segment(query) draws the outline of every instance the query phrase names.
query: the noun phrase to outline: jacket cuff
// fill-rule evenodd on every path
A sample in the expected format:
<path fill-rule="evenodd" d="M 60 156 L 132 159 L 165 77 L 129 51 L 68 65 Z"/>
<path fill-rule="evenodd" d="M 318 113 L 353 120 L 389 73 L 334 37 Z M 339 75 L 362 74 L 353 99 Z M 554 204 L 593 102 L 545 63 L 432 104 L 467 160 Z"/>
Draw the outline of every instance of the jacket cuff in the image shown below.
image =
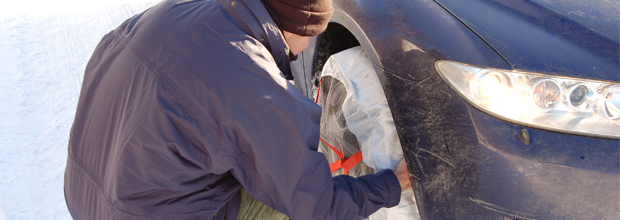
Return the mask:
<path fill-rule="evenodd" d="M 401 193 L 401 187 L 399 182 L 398 179 L 395 174 L 392 170 L 387 169 L 382 171 L 376 174 L 378 174 L 382 177 L 387 186 L 389 194 L 389 197 L 388 202 L 386 207 L 389 208 L 398 205 L 400 201 Z"/>

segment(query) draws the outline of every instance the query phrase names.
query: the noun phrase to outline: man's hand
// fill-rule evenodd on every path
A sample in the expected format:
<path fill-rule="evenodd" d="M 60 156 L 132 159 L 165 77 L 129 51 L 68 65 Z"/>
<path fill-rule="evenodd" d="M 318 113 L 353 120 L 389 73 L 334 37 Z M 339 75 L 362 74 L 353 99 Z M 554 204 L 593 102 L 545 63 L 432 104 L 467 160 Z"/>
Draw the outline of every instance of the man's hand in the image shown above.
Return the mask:
<path fill-rule="evenodd" d="M 396 175 L 399 181 L 401 187 L 401 191 L 404 191 L 412 188 L 411 180 L 410 179 L 408 170 L 407 165 L 404 159 L 399 163 L 399 164 L 395 172 Z"/>

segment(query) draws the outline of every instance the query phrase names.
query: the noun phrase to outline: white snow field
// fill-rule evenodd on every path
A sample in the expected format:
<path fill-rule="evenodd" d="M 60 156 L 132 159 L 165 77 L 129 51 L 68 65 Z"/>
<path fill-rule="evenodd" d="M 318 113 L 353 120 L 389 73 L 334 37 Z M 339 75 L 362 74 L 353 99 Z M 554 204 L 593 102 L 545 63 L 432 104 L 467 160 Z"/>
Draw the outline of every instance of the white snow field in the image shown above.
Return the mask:
<path fill-rule="evenodd" d="M 0 220 L 33 220 L 37 219 L 56 220 L 71 219 L 65 204 L 63 192 L 63 178 L 66 161 L 69 133 L 74 116 L 85 67 L 90 56 L 102 36 L 119 25 L 126 19 L 158 3 L 160 0 L 108 0 L 104 1 L 62 0 L 51 1 L 47 0 L 15 1 L 2 0 L 0 11 Z"/>

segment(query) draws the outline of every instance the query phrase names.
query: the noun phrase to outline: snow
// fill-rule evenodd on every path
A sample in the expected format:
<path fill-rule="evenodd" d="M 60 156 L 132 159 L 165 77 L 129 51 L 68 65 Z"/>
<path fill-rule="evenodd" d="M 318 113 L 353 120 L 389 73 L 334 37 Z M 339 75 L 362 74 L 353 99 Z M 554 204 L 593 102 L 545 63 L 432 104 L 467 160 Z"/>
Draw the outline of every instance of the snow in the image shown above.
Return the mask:
<path fill-rule="evenodd" d="M 12 219 L 71 219 L 64 202 L 63 183 L 69 133 L 74 116 L 82 80 L 83 72 L 90 56 L 102 36 L 117 26 L 126 19 L 158 3 L 158 0 L 112 0 L 100 1 L 66 0 L 53 1 L 36 0 L 32 1 L 4 1 L 0 10 L 0 220 Z"/>

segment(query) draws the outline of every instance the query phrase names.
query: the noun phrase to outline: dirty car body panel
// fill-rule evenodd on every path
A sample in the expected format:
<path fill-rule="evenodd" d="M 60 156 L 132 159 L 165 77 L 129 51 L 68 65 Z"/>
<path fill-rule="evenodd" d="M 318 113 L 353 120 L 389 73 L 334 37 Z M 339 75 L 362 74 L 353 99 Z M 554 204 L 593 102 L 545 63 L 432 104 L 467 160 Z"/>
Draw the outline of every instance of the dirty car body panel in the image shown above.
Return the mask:
<path fill-rule="evenodd" d="M 619 59 L 619 35 L 620 9 L 618 1 L 472 0 L 334 0 L 335 13 L 332 21 L 347 28 L 367 52 L 373 62 L 389 103 L 412 178 L 421 219 L 616 219 L 620 214 L 620 141 L 616 138 L 604 138 L 539 129 L 505 121 L 481 111 L 463 99 L 440 77 L 435 68 L 436 60 L 448 60 L 480 66 L 607 81 L 614 83 L 620 82 Z M 317 62 L 315 52 L 322 46 L 317 43 L 304 52 L 300 62 Z M 315 70 L 305 67 L 304 74 L 314 74 Z"/>

